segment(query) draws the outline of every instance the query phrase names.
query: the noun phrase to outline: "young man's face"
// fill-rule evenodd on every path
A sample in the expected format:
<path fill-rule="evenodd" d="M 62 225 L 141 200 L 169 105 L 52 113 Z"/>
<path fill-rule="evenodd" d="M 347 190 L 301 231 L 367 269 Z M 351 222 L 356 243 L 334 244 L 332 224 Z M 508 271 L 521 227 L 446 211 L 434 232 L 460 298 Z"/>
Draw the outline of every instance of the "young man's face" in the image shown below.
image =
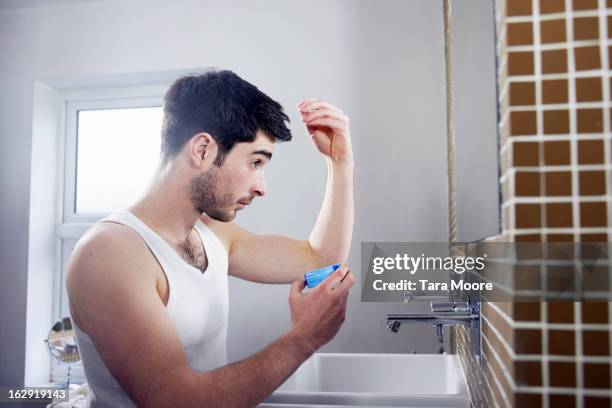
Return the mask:
<path fill-rule="evenodd" d="M 225 222 L 233 221 L 237 211 L 245 207 L 256 197 L 266 195 L 266 189 L 263 169 L 272 156 L 274 149 L 274 142 L 258 130 L 255 141 L 248 143 L 237 143 L 226 156 L 222 166 L 212 165 L 208 170 L 192 178 L 191 183 L 191 199 L 196 209 L 201 213 L 205 213 L 213 219 Z"/>

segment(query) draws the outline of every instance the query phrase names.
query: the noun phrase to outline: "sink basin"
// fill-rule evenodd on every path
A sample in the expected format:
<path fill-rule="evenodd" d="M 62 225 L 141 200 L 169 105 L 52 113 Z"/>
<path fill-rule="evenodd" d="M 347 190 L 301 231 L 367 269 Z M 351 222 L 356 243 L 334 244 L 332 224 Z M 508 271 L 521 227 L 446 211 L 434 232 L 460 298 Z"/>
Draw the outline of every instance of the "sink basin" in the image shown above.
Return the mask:
<path fill-rule="evenodd" d="M 335 406 L 355 407 L 469 407 L 467 386 L 456 355 L 376 354 L 316 353 L 309 359 L 272 394 L 258 407 L 263 408 Z"/>

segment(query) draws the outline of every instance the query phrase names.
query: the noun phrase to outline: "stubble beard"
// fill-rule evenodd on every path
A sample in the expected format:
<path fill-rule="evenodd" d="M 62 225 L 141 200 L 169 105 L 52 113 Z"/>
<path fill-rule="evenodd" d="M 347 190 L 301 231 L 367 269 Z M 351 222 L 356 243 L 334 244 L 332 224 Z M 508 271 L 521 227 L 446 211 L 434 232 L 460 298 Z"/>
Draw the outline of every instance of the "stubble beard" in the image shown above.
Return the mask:
<path fill-rule="evenodd" d="M 224 222 L 230 222 L 236 217 L 236 211 L 234 207 L 235 201 L 230 192 L 222 192 L 223 188 L 231 190 L 231 186 L 224 183 L 221 176 L 221 172 L 217 166 L 213 165 L 210 169 L 193 177 L 190 182 L 190 198 L 194 207 L 200 214 L 205 213 L 213 219 Z"/>

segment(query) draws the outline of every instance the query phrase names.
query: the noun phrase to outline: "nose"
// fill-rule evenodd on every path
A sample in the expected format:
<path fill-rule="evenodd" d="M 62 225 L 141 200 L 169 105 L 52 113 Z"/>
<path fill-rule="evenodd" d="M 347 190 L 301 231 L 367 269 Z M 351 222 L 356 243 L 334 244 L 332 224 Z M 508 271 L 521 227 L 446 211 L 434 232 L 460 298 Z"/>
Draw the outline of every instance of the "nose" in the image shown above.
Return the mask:
<path fill-rule="evenodd" d="M 252 190 L 251 193 L 253 196 L 257 196 L 262 197 L 267 193 L 267 189 L 264 175 L 260 174 L 257 178 Z"/>

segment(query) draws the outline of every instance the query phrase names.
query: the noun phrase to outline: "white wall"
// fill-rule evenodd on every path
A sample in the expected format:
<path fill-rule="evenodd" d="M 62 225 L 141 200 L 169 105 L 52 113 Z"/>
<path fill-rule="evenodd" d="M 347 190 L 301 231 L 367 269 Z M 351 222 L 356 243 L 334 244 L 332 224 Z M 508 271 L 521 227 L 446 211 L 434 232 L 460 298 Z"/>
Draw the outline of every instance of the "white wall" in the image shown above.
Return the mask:
<path fill-rule="evenodd" d="M 49 82 L 64 78 L 86 78 L 213 66 L 231 69 L 282 103 L 291 117 L 294 141 L 280 146 L 267 172 L 269 195 L 240 215 L 238 222 L 251 229 L 307 237 L 322 199 L 326 166 L 306 137 L 294 108 L 301 98 L 315 96 L 328 99 L 350 114 L 356 161 L 356 224 L 350 264 L 359 275 L 360 241 L 446 241 L 447 232 L 447 204 L 442 11 L 439 0 L 348 0 L 296 2 L 273 0 L 220 2 L 214 1 L 106 1 L 0 12 L 0 50 L 10 58 L 0 58 L 0 108 L 2 196 L 1 222 L 0 346 L 10 348 L 10 356 L 0 352 L 0 384 L 18 384 L 23 377 L 30 170 L 34 81 Z M 231 280 L 230 359 L 239 359 L 261 348 L 289 327 L 286 286 L 266 286 Z M 324 351 L 371 352 L 433 351 L 433 332 L 426 327 L 391 335 L 385 330 L 384 313 L 426 309 L 426 304 L 409 305 L 360 303 L 358 285 L 351 295 L 346 325 Z M 490 116 L 494 83 L 486 82 L 483 98 L 473 97 L 474 108 Z M 486 20 L 480 35 L 489 36 L 493 56 L 492 21 Z M 482 137 L 495 138 L 494 127 L 477 128 Z M 480 68 L 490 77 L 492 65 Z M 477 1 L 481 8 L 490 8 L 484 0 Z M 6 330 L 5 322 L 14 322 L 12 330 Z M 493 18 L 485 9 L 484 18 Z"/>
<path fill-rule="evenodd" d="M 37 74 L 40 21 L 37 10 L 0 13 L 0 20 L 0 108 L 0 211 L 0 385 L 22 385 L 24 380 L 25 333 L 26 323 L 26 293 L 29 215 L 33 96 L 34 80 Z"/>

